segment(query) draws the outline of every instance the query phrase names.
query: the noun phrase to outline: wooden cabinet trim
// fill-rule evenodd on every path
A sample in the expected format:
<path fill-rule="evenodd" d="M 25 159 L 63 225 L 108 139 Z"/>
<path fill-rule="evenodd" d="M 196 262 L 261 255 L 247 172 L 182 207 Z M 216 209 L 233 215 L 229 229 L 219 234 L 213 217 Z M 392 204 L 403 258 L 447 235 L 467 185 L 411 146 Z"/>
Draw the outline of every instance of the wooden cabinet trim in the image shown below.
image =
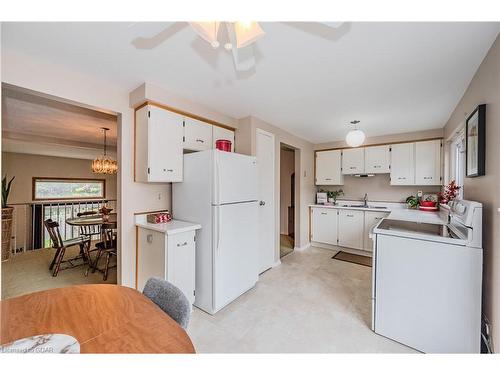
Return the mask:
<path fill-rule="evenodd" d="M 400 141 L 390 142 L 371 144 L 363 145 L 356 148 L 363 148 L 379 146 L 400 144 L 411 143 L 421 142 L 435 140 L 442 140 L 445 138 L 441 137 L 438 137 L 434 138 L 426 138 L 414 140 Z M 326 151 L 351 149 L 351 147 L 339 147 L 335 148 L 330 148 L 314 150 L 315 154 L 318 152 Z"/>
<path fill-rule="evenodd" d="M 152 101 L 147 100 L 143 103 L 135 108 L 135 112 L 145 106 L 149 105 L 153 106 L 176 113 L 180 115 L 184 116 L 207 123 L 211 125 L 227 129 L 235 132 L 236 128 L 230 126 L 198 115 L 167 105 Z"/>

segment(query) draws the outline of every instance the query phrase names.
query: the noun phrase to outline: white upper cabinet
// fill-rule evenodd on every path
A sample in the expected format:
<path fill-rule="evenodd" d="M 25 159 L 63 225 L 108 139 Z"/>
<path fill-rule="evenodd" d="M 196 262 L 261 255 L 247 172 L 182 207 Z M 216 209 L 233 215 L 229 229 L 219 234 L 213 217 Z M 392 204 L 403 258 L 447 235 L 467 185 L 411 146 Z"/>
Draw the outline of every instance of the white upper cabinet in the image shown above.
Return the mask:
<path fill-rule="evenodd" d="M 186 117 L 184 119 L 184 129 L 183 148 L 187 150 L 196 151 L 200 151 L 207 150 L 212 148 L 212 125 L 198 120 Z"/>
<path fill-rule="evenodd" d="M 415 185 L 441 185 L 441 140 L 430 140 L 432 141 L 417 142 L 415 145 Z"/>
<path fill-rule="evenodd" d="M 347 175 L 357 174 L 364 173 L 365 167 L 365 163 L 364 165 L 365 159 L 364 148 L 354 148 L 350 149 L 346 149 L 342 150 L 342 174 Z"/>
<path fill-rule="evenodd" d="M 235 152 L 234 151 L 235 136 L 234 131 L 217 126 L 212 126 L 212 148 L 216 149 L 216 141 L 219 140 L 228 140 L 232 142 L 231 147 L 231 152 Z"/>
<path fill-rule="evenodd" d="M 341 154 L 341 150 L 332 150 L 326 151 L 316 152 L 316 157 L 315 161 L 316 165 L 316 177 L 315 181 L 316 185 L 343 185 L 344 181 L 341 169 L 342 167 L 341 161 L 342 159 Z"/>
<path fill-rule="evenodd" d="M 390 145 L 385 145 L 381 146 L 365 147 L 365 168 L 364 172 L 368 174 L 386 173 L 390 172 Z"/>
<path fill-rule="evenodd" d="M 364 216 L 364 212 L 361 210 L 342 210 L 339 210 L 338 225 L 338 245 L 356 249 L 363 249 L 363 238 Z"/>
<path fill-rule="evenodd" d="M 177 114 L 148 104 L 135 112 L 136 120 L 135 129 L 136 135 L 135 150 L 136 154 L 135 163 L 135 180 L 139 182 L 182 182 L 183 172 L 183 117 Z"/>
<path fill-rule="evenodd" d="M 337 227 L 338 223 L 337 210 L 329 208 L 319 208 L 315 207 L 311 209 L 311 226 L 312 230 L 311 235 L 311 240 L 317 242 L 333 245 L 337 245 Z"/>
<path fill-rule="evenodd" d="M 391 185 L 415 185 L 415 143 L 404 143 L 402 144 L 395 144 L 390 147 L 392 148 L 391 155 L 391 165 L 390 176 Z"/>

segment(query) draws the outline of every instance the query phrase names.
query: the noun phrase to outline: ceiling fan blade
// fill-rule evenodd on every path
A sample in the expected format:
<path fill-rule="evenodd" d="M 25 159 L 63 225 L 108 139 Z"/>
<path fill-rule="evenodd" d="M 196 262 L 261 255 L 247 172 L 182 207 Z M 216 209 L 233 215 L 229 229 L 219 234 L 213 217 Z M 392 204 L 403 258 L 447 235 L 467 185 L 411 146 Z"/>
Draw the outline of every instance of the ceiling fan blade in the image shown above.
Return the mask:
<path fill-rule="evenodd" d="M 249 45 L 245 47 L 241 48 L 236 48 L 237 44 L 237 39 L 236 35 L 235 30 L 232 24 L 226 22 L 229 42 L 231 43 L 232 47 L 231 51 L 232 53 L 235 70 L 240 72 L 247 71 L 251 69 L 255 66 L 255 58 L 254 54 L 253 45 Z"/>
<path fill-rule="evenodd" d="M 217 37 L 220 24 L 220 22 L 189 22 L 190 25 L 199 36 L 206 41 L 213 45 L 218 43 Z"/>
<path fill-rule="evenodd" d="M 168 23 L 165 29 L 151 37 L 138 37 L 133 40 L 132 43 L 137 49 L 152 49 L 156 47 L 187 26 L 187 23 L 181 22 L 174 22 L 172 23 Z"/>

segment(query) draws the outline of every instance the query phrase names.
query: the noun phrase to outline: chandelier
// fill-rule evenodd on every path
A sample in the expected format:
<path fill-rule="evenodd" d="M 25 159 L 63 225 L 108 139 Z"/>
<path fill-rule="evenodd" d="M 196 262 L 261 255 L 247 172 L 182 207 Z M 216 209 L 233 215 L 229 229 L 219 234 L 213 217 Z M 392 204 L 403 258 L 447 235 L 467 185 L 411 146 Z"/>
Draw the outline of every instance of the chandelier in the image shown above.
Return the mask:
<path fill-rule="evenodd" d="M 110 129 L 103 127 L 102 130 L 104 134 L 103 155 L 93 160 L 92 165 L 92 172 L 100 174 L 117 174 L 117 161 L 107 156 L 106 149 L 106 132 Z"/>

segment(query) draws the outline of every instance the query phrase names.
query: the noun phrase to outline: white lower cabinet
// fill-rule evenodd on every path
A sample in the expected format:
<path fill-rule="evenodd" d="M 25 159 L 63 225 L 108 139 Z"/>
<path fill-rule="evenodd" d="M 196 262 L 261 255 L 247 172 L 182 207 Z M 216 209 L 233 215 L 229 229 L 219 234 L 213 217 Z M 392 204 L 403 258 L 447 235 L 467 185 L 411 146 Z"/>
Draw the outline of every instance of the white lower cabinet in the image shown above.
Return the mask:
<path fill-rule="evenodd" d="M 138 228 L 137 269 L 137 290 L 142 291 L 147 281 L 150 277 L 159 277 L 170 282 L 179 288 L 185 295 L 190 302 L 194 304 L 195 292 L 195 230 L 168 235 L 161 232 L 143 228 Z"/>
<path fill-rule="evenodd" d="M 364 240 L 363 244 L 364 246 L 364 250 L 372 252 L 373 250 L 373 241 L 370 237 L 370 232 L 381 220 L 389 215 L 389 212 L 384 212 L 366 211 L 364 214 Z"/>
<path fill-rule="evenodd" d="M 337 245 L 337 228 L 338 218 L 337 211 L 339 210 L 328 208 L 322 208 L 312 207 L 311 210 L 312 241 L 322 243 L 333 245 Z"/>
<path fill-rule="evenodd" d="M 345 210 L 339 210 L 338 221 L 338 245 L 341 246 L 357 249 L 363 249 L 363 238 L 364 214 L 363 210 Z"/>

